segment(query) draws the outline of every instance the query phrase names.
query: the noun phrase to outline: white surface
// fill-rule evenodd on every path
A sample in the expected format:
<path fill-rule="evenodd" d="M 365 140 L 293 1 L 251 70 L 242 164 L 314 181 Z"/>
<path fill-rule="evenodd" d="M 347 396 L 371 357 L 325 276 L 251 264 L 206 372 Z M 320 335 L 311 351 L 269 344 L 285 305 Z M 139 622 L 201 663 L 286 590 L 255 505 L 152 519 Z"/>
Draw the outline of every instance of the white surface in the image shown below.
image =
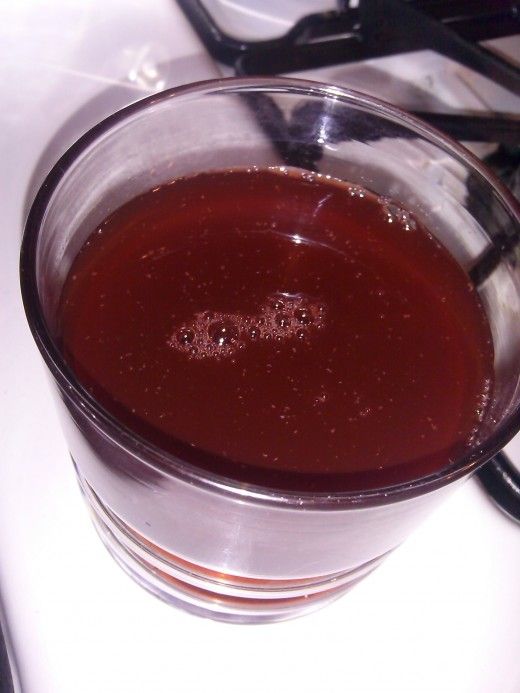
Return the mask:
<path fill-rule="evenodd" d="M 0 0 L 0 78 L 3 105 L 0 111 L 0 235 L 0 369 L 0 594 L 23 693 L 134 693 L 278 691 L 516 693 L 520 690 L 520 529 L 496 511 L 473 481 L 455 493 L 387 562 L 340 601 L 312 616 L 278 625 L 249 627 L 213 623 L 176 611 L 145 593 L 116 566 L 97 538 L 83 505 L 50 397 L 43 367 L 24 320 L 19 294 L 17 264 L 23 217 L 28 196 L 56 156 L 83 130 L 120 105 L 163 86 L 212 75 L 214 71 L 172 0 L 32 0 Z M 520 441 L 515 441 L 517 456 L 520 460 Z"/>

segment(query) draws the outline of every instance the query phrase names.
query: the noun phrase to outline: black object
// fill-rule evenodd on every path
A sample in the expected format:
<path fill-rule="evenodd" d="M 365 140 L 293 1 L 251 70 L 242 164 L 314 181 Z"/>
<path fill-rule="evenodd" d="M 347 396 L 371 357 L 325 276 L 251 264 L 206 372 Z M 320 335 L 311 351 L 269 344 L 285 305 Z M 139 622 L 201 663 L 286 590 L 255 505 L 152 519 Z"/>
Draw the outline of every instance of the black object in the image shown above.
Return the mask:
<path fill-rule="evenodd" d="M 359 6 L 354 8 L 345 0 L 338 2 L 338 9 L 309 15 L 302 18 L 284 36 L 262 41 L 246 41 L 229 35 L 218 26 L 201 0 L 177 0 L 211 55 L 218 61 L 234 67 L 237 75 L 265 75 L 284 74 L 423 49 L 432 49 L 486 76 L 516 94 L 520 95 L 520 69 L 478 44 L 482 40 L 497 38 L 520 33 L 520 4 L 510 0 L 431 0 L 359 0 Z M 453 137 L 470 141 L 496 142 L 511 145 L 520 144 L 520 118 L 511 114 L 488 116 L 461 113 L 455 114 L 427 113 L 421 112 L 420 116 Z"/>
<path fill-rule="evenodd" d="M 513 465 L 505 453 L 500 452 L 476 473 L 480 482 L 485 489 L 499 508 L 515 521 L 520 522 L 520 473 Z"/>
<path fill-rule="evenodd" d="M 15 693 L 14 685 L 6 644 L 0 623 L 0 693 Z"/>

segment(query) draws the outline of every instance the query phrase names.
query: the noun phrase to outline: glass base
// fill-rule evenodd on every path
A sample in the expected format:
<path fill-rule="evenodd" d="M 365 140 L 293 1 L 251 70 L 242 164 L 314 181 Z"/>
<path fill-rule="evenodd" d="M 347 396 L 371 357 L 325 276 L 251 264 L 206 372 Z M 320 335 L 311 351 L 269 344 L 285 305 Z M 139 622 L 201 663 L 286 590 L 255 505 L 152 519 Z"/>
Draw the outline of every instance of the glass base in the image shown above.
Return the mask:
<path fill-rule="evenodd" d="M 106 507 L 78 471 L 79 484 L 90 509 L 96 529 L 109 552 L 126 573 L 147 590 L 167 603 L 199 616 L 227 622 L 240 623 L 266 623 L 286 620 L 304 615 L 322 607 L 338 598 L 379 564 L 384 556 L 379 557 L 352 570 L 325 576 L 282 580 L 278 579 L 261 579 L 221 573 L 195 564 L 174 555 L 157 546 L 131 528 Z"/>

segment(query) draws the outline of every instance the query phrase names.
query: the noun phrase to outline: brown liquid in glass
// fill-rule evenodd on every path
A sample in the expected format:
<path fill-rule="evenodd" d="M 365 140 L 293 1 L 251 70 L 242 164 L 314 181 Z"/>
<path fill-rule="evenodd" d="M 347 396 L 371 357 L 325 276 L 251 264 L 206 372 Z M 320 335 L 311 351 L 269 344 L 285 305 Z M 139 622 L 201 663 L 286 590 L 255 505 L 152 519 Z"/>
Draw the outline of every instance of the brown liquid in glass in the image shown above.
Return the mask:
<path fill-rule="evenodd" d="M 297 170 L 242 170 L 236 169 L 178 179 L 135 198 L 113 213 L 90 237 L 74 261 L 64 286 L 60 308 L 60 345 L 76 377 L 99 403 L 137 434 L 196 466 L 245 482 L 286 489 L 332 491 L 367 489 L 408 481 L 437 471 L 464 455 L 477 433 L 492 390 L 492 347 L 489 327 L 475 291 L 454 259 L 410 213 L 364 189 Z"/>

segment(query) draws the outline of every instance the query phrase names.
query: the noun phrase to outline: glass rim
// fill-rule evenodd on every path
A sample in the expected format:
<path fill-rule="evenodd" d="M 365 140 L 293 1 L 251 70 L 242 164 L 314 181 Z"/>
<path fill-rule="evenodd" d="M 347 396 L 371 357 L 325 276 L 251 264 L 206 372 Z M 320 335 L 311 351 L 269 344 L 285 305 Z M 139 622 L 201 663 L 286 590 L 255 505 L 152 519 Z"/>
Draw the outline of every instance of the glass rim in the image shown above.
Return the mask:
<path fill-rule="evenodd" d="M 502 182 L 475 156 L 460 144 L 420 119 L 393 105 L 363 93 L 335 85 L 308 80 L 276 77 L 226 78 L 207 80 L 168 89 L 130 104 L 104 119 L 90 129 L 66 150 L 47 175 L 33 201 L 25 225 L 20 254 L 20 279 L 23 304 L 31 332 L 49 371 L 60 388 L 102 432 L 139 459 L 140 464 L 151 467 L 162 475 L 172 476 L 226 494 L 256 502 L 310 509 L 342 509 L 389 503 L 424 494 L 471 474 L 501 449 L 520 430 L 520 401 L 481 445 L 468 447 L 468 452 L 456 462 L 434 473 L 406 482 L 358 491 L 297 491 L 246 483 L 196 466 L 148 441 L 123 424 L 95 400 L 80 383 L 63 357 L 47 327 L 39 297 L 36 272 L 37 246 L 42 222 L 49 204 L 60 183 L 83 153 L 105 134 L 128 118 L 158 104 L 182 97 L 205 97 L 215 95 L 235 95 L 249 92 L 284 93 L 334 99 L 393 121 L 423 137 L 478 174 L 491 187 L 510 216 L 520 224 L 520 204 Z"/>

